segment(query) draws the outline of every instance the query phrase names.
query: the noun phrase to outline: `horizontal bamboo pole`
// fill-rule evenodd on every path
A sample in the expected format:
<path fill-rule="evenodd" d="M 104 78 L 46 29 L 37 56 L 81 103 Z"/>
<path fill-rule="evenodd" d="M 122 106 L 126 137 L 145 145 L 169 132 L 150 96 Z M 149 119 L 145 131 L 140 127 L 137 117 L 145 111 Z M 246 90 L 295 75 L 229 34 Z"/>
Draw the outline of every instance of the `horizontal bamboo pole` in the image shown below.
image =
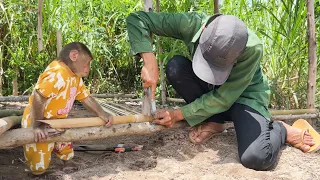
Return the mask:
<path fill-rule="evenodd" d="M 278 115 L 288 115 L 292 114 L 293 115 L 308 114 L 315 114 L 319 113 L 317 109 L 295 109 L 291 110 L 270 110 L 270 112 L 273 116 Z"/>
<path fill-rule="evenodd" d="M 272 116 L 271 119 L 273 121 L 281 121 L 290 120 L 305 119 L 314 119 L 319 117 L 319 114 L 298 114 L 294 115 L 290 114 L 291 115 L 282 115 Z"/>
<path fill-rule="evenodd" d="M 13 116 L 18 116 L 22 115 L 24 110 L 16 110 L 10 109 L 8 110 L 0 110 L 0 118 L 4 117 Z"/>
<path fill-rule="evenodd" d="M 93 97 L 100 98 L 121 98 L 119 97 L 124 98 L 135 98 L 138 96 L 134 94 L 123 94 L 119 93 L 121 94 L 92 94 Z M 17 102 L 28 101 L 29 96 L 0 96 L 0 102 Z"/>
<path fill-rule="evenodd" d="M 0 118 L 0 135 L 2 134 L 14 126 L 20 123 L 21 121 L 21 116 L 10 116 L 8 117 Z"/>
<path fill-rule="evenodd" d="M 90 118 L 77 118 L 59 119 L 41 120 L 37 120 L 44 123 L 45 123 L 49 125 L 53 128 L 73 128 L 86 127 L 101 126 L 105 125 L 105 121 L 98 117 L 92 117 Z M 136 123 L 145 122 L 152 122 L 153 120 L 151 116 L 147 116 L 140 114 L 138 115 L 118 116 L 113 116 L 113 120 L 112 124 L 114 125 L 119 124 Z"/>
<path fill-rule="evenodd" d="M 156 125 L 152 123 L 146 122 L 144 123 L 140 123 L 124 124 L 114 125 L 108 128 L 104 126 L 92 127 L 78 128 L 70 129 L 66 130 L 63 134 L 59 136 L 50 137 L 44 141 L 46 142 L 65 142 L 63 141 L 72 142 L 103 139 L 116 136 L 128 135 L 149 134 L 157 132 L 168 128 L 164 127 L 166 126 Z M 7 149 L 21 146 L 27 144 L 34 143 L 34 137 L 33 132 L 31 128 L 21 128 L 19 129 L 15 129 L 8 131 L 4 133 L 0 136 L 0 149 Z M 175 124 L 173 128 L 177 128 L 188 127 L 188 124 L 184 121 L 180 121 Z"/>

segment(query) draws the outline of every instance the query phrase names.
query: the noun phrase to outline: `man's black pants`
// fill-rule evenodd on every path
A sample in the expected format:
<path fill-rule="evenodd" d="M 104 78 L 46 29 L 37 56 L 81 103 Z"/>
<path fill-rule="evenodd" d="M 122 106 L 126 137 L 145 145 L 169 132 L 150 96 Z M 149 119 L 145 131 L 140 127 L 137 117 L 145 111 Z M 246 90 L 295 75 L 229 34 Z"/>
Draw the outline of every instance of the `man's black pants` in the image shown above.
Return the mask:
<path fill-rule="evenodd" d="M 237 137 L 238 151 L 241 163 L 248 168 L 258 170 L 266 170 L 272 166 L 275 162 L 279 153 L 281 146 L 285 144 L 286 134 L 287 133 L 285 127 L 279 122 L 273 122 L 265 118 L 257 111 L 246 105 L 234 103 L 229 110 L 212 116 L 205 121 L 208 122 L 224 123 L 226 121 L 233 121 Z M 166 74 L 169 81 L 178 94 L 188 103 L 190 103 L 204 94 L 212 90 L 213 86 L 199 79 L 194 73 L 192 69 L 192 62 L 185 57 L 176 55 L 167 63 L 166 70 Z"/>

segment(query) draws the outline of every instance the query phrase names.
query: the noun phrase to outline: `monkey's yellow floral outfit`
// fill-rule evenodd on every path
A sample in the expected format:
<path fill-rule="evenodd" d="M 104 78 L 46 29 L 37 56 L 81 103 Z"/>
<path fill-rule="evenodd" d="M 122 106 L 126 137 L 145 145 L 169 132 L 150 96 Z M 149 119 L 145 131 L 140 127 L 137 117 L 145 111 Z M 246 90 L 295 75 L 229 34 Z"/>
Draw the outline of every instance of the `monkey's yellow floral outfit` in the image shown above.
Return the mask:
<path fill-rule="evenodd" d="M 83 100 L 90 95 L 89 91 L 86 89 L 82 79 L 74 74 L 64 62 L 55 60 L 48 65 L 48 66 L 45 70 L 39 77 L 38 81 L 35 88 L 42 96 L 47 98 L 47 102 L 45 106 L 44 115 L 43 115 L 45 119 L 62 119 L 67 117 L 75 100 Z M 38 143 L 28 144 L 24 146 L 24 152 L 27 166 L 30 168 L 33 174 L 43 174 L 48 167 L 51 160 L 51 153 L 53 150 L 59 159 L 66 160 L 73 158 L 74 154 L 71 142 L 54 142 L 52 143 Z M 25 108 L 21 124 L 24 129 L 32 126 L 30 116 L 30 111 L 32 107 L 33 97 L 33 93 L 29 99 L 29 105 Z"/>

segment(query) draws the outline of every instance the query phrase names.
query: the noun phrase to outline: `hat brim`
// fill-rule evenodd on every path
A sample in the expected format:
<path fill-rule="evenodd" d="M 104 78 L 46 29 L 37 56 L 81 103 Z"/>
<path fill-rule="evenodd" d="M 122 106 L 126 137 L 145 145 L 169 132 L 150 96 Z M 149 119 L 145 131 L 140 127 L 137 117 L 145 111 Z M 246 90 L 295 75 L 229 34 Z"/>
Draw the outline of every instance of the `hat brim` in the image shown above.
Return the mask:
<path fill-rule="evenodd" d="M 200 46 L 198 46 L 193 57 L 192 65 L 194 73 L 195 73 L 197 77 L 198 77 L 202 80 L 210 84 L 216 85 L 220 85 L 224 83 L 227 79 L 229 76 L 232 69 L 233 65 L 229 66 L 231 67 L 223 68 L 224 69 L 216 67 L 208 63 L 204 58 L 201 51 Z"/>

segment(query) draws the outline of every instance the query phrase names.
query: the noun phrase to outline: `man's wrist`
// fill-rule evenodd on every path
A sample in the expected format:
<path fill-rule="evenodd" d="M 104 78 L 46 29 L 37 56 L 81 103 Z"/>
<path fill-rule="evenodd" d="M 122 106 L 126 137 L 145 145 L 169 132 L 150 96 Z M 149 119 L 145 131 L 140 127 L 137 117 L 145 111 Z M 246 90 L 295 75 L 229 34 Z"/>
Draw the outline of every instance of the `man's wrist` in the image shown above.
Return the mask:
<path fill-rule="evenodd" d="M 182 113 L 181 109 L 176 109 L 178 110 L 174 110 L 174 116 L 176 120 L 176 121 L 180 121 L 184 119 L 184 117 Z"/>

